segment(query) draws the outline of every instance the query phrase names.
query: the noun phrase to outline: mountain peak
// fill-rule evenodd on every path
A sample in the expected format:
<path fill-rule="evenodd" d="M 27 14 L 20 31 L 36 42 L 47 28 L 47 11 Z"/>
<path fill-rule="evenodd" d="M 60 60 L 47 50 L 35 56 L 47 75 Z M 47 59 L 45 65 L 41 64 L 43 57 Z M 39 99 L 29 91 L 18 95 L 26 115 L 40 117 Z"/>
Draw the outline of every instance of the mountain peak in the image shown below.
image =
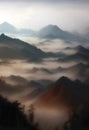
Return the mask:
<path fill-rule="evenodd" d="M 75 46 L 75 50 L 76 48 L 79 53 L 85 53 L 83 54 L 87 53 L 87 56 L 89 54 L 89 50 L 86 48 L 80 45 L 76 47 Z"/>
<path fill-rule="evenodd" d="M 88 50 L 86 48 L 80 45 L 79 44 L 76 48 L 77 50 L 81 51 Z"/>
<path fill-rule="evenodd" d="M 4 32 L 3 34 L 2 32 L 1 37 L 5 36 Z"/>
<path fill-rule="evenodd" d="M 52 29 L 52 27 L 59 28 L 57 25 L 56 25 L 51 24 L 47 25 L 47 27 L 51 27 Z"/>
<path fill-rule="evenodd" d="M 50 24 L 46 26 L 42 29 L 53 30 L 53 31 L 56 30 L 54 31 L 61 30 L 57 25 L 54 25 Z"/>
<path fill-rule="evenodd" d="M 5 21 L 5 22 L 2 23 L 2 25 L 7 25 L 5 24 L 9 25 L 9 23 Z"/>
<path fill-rule="evenodd" d="M 53 86 L 60 89 L 61 85 L 62 87 L 65 86 L 69 86 L 74 82 L 68 78 L 63 76 L 64 77 L 62 77 L 55 82 Z"/>
<path fill-rule="evenodd" d="M 0 39 L 3 40 L 8 39 L 12 39 L 3 33 L 0 35 Z"/>
<path fill-rule="evenodd" d="M 63 36 L 61 35 L 64 35 L 64 31 L 61 29 L 56 25 L 49 24 L 51 25 L 48 25 L 43 28 L 38 32 L 38 36 L 42 38 L 50 38 L 48 39 L 52 38 L 51 39 L 55 38 L 59 38 Z"/>
<path fill-rule="evenodd" d="M 11 32 L 15 33 L 17 30 L 13 25 L 7 22 L 2 22 L 4 23 L 0 24 L 0 32 L 10 33 Z"/>
<path fill-rule="evenodd" d="M 4 23 L 0 24 L 0 26 L 2 26 L 6 28 L 7 27 L 11 27 L 15 28 L 13 25 L 7 22 L 2 22 Z"/>
<path fill-rule="evenodd" d="M 62 76 L 61 78 L 56 81 L 60 82 L 71 81 L 68 77 Z"/>

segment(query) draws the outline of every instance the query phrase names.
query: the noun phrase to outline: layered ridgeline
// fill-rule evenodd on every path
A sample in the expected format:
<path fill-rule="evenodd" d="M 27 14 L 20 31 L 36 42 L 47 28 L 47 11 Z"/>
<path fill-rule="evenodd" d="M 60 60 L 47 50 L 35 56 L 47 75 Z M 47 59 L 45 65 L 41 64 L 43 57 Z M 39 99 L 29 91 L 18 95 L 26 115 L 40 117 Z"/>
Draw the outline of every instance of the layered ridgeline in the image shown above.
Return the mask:
<path fill-rule="evenodd" d="M 5 22 L 1 24 L 0 25 L 0 32 L 6 33 L 19 35 L 30 36 L 38 37 L 44 39 L 61 39 L 65 41 L 69 41 L 82 42 L 87 42 L 89 39 L 88 40 L 87 36 L 81 36 L 77 34 L 76 34 L 66 31 L 63 30 L 56 25 L 51 25 L 51 24 L 44 27 L 40 30 L 36 31 L 35 31 L 31 29 L 23 28 L 19 29 L 12 25 L 12 24 Z"/>
<path fill-rule="evenodd" d="M 17 28 L 11 24 L 7 22 L 3 22 L 5 23 L 0 24 L 0 32 L 3 33 L 1 32 L 5 33 L 14 34 L 20 34 L 18 35 L 22 34 L 21 35 L 23 34 L 31 36 L 35 36 L 35 31 L 32 31 L 34 30 L 24 28 L 20 29 Z"/>
<path fill-rule="evenodd" d="M 10 24 L 6 22 L 5 22 L 1 24 L 0 25 L 0 32 L 3 33 L 1 32 L 6 33 L 17 33 L 18 29 L 17 31 L 17 28 Z"/>
<path fill-rule="evenodd" d="M 69 55 L 67 55 L 61 58 L 59 57 L 58 61 L 61 62 L 69 62 L 73 61 L 78 62 L 89 62 L 89 49 L 84 47 L 80 45 L 78 46 L 70 48 L 72 47 L 68 47 L 64 49 L 64 54 L 67 50 L 67 52 L 71 52 L 69 51 L 75 52 L 73 54 Z"/>
<path fill-rule="evenodd" d="M 0 59 L 9 59 L 7 60 L 12 59 L 22 59 L 32 61 L 39 61 L 46 56 L 46 53 L 42 51 L 36 47 L 30 44 L 25 42 L 18 39 L 16 39 L 9 37 L 4 34 L 1 34 L 0 37 Z"/>
<path fill-rule="evenodd" d="M 77 107 L 81 104 L 82 104 L 86 101 L 88 100 L 89 96 L 89 85 L 87 83 L 83 82 L 83 83 L 78 80 L 73 81 L 66 77 L 62 77 L 59 79 L 51 85 L 50 89 L 46 92 L 37 100 L 36 104 L 38 107 L 49 108 L 55 108 L 53 109 L 57 108 L 58 109 L 62 107 L 65 108 L 73 108 Z"/>
<path fill-rule="evenodd" d="M 82 37 L 77 34 L 71 33 L 67 31 L 65 31 L 60 28 L 56 25 L 49 25 L 45 27 L 40 30 L 37 35 L 41 38 L 50 39 L 61 39 L 65 41 L 70 41 L 81 42 L 85 42 L 88 40 L 82 36 Z"/>

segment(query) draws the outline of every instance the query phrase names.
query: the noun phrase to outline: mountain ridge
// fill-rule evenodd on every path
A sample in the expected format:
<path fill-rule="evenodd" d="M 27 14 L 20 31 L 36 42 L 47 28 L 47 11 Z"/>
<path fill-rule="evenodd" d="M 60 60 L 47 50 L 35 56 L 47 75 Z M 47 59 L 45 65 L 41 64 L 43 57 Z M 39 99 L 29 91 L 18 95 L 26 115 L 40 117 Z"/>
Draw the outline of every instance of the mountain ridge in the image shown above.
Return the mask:
<path fill-rule="evenodd" d="M 46 56 L 46 53 L 41 50 L 38 48 L 28 43 L 15 38 L 8 37 L 7 35 L 3 34 L 1 34 L 0 37 L 0 46 L 1 44 L 0 49 L 0 58 L 3 59 L 23 59 L 21 60 L 26 59 L 24 60 L 38 61 L 36 60 L 40 61 L 41 59 L 42 58 Z"/>
<path fill-rule="evenodd" d="M 44 94 L 40 97 L 36 103 L 37 106 L 40 107 L 50 108 L 51 107 L 57 108 L 64 107 L 70 108 L 73 107 L 77 107 L 85 101 L 86 101 L 89 96 L 88 94 L 89 92 L 89 86 L 85 85 L 85 83 L 82 83 L 82 82 L 78 80 L 78 81 L 76 80 L 74 81 L 66 77 L 62 77 L 60 78 L 52 84 L 49 90 Z"/>
<path fill-rule="evenodd" d="M 38 32 L 38 37 L 42 38 L 53 39 L 61 39 L 65 41 L 70 41 L 83 42 L 85 41 L 85 43 L 87 39 L 78 35 L 72 33 L 67 31 L 65 31 L 61 29 L 56 25 L 48 25 L 44 27 L 39 31 Z"/>
<path fill-rule="evenodd" d="M 2 22 L 4 23 L 0 24 L 0 32 L 3 33 L 7 33 L 12 32 L 13 33 L 17 33 L 17 28 L 15 27 L 11 24 L 7 22 Z"/>
<path fill-rule="evenodd" d="M 7 23 L 9 22 L 5 22 L 1 24 L 0 25 L 0 30 L 1 28 L 0 32 L 3 33 L 7 33 L 16 34 L 29 36 L 42 38 L 51 39 L 61 39 L 68 42 L 69 41 L 82 42 L 80 43 L 84 42 L 83 43 L 88 41 L 89 39 L 87 37 L 81 36 L 77 34 L 72 33 L 67 31 L 62 30 L 59 26 L 50 24 L 37 31 L 35 31 L 29 28 L 30 29 L 22 28 L 19 29 L 13 26 L 14 25 Z"/>

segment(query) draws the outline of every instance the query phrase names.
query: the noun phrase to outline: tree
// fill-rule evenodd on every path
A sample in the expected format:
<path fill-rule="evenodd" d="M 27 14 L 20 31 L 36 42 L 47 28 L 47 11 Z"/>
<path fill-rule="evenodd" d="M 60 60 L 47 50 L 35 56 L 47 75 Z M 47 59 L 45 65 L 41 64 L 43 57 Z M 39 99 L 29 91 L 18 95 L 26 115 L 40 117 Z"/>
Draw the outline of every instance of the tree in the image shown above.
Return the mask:
<path fill-rule="evenodd" d="M 28 119 L 30 123 L 38 129 L 39 129 L 39 126 L 37 122 L 35 122 L 35 115 L 34 114 L 35 108 L 33 104 L 31 104 L 28 111 Z"/>
<path fill-rule="evenodd" d="M 33 105 L 34 104 L 31 104 L 29 109 L 28 112 L 28 118 L 31 123 L 34 124 L 34 109 L 35 109 Z"/>
<path fill-rule="evenodd" d="M 37 130 L 36 126 L 35 126 L 29 122 L 28 121 L 25 114 L 24 115 L 24 111 L 23 109 L 18 101 L 12 102 L 9 101 L 5 98 L 1 96 L 0 97 L 0 130 L 5 128 L 9 128 L 10 129 L 11 127 L 11 130 L 16 129 L 16 130 L 19 129 L 23 130 L 23 129 L 27 130 L 25 129 L 33 130 Z"/>

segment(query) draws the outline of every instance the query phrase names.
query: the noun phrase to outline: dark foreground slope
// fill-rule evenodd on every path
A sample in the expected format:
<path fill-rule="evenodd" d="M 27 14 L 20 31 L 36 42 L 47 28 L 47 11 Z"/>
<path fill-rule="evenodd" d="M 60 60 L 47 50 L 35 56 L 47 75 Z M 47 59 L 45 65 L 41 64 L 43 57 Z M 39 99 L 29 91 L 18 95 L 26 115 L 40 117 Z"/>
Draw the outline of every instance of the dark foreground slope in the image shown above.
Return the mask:
<path fill-rule="evenodd" d="M 44 52 L 32 45 L 18 39 L 11 38 L 3 34 L 1 34 L 0 37 L 0 58 L 3 59 L 19 59 L 33 61 L 39 61 L 43 58 L 44 58 L 46 54 L 44 53 L 46 52 Z"/>
<path fill-rule="evenodd" d="M 79 81 L 78 80 L 74 81 L 71 80 L 66 77 L 63 77 L 59 79 L 54 83 L 53 83 L 51 87 L 48 91 L 49 92 L 47 92 L 39 98 L 37 102 L 36 101 L 37 106 L 48 108 L 53 108 L 51 107 L 56 108 L 63 107 L 72 108 L 70 107 L 74 108 L 77 107 L 81 104 L 82 104 L 88 99 L 89 95 L 89 88 L 88 84 L 84 83 L 83 83 Z"/>
<path fill-rule="evenodd" d="M 15 102 L 9 102 L 5 97 L 4 99 L 1 95 L 0 97 L 0 130 L 4 130 L 4 129 L 6 130 L 8 129 L 11 130 L 9 129 L 14 130 L 16 129 L 17 130 L 21 129 L 24 130 L 28 129 L 26 130 L 36 130 L 36 128 L 33 124 L 29 123 L 24 113 L 23 108 L 22 109 L 20 105 L 17 101 Z"/>

